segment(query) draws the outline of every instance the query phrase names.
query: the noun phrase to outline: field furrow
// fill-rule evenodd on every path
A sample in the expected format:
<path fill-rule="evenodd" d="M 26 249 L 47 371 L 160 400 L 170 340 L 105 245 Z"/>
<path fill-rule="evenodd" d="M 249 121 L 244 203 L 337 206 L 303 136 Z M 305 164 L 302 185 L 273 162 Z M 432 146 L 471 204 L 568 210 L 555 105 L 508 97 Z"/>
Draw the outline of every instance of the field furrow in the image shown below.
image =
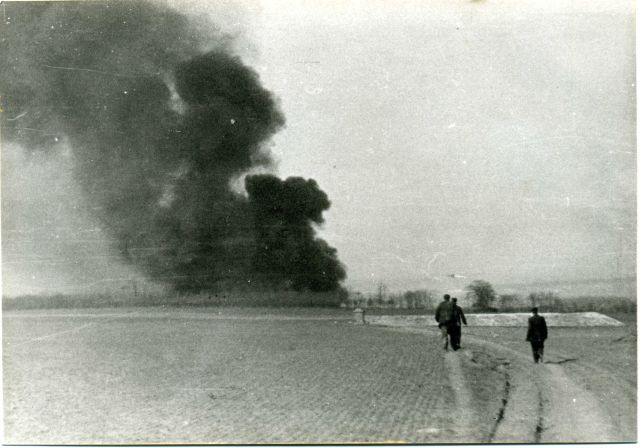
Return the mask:
<path fill-rule="evenodd" d="M 358 326 L 343 318 L 263 319 L 258 310 L 254 320 L 244 313 L 239 318 L 191 319 L 182 313 L 145 318 L 144 314 L 102 317 L 90 315 L 70 317 L 38 311 L 38 315 L 6 312 L 3 318 L 5 442 L 30 444 L 157 443 L 332 443 L 400 441 L 416 443 L 446 441 L 452 437 L 455 401 L 442 355 L 425 335 L 401 334 L 370 326 Z"/>

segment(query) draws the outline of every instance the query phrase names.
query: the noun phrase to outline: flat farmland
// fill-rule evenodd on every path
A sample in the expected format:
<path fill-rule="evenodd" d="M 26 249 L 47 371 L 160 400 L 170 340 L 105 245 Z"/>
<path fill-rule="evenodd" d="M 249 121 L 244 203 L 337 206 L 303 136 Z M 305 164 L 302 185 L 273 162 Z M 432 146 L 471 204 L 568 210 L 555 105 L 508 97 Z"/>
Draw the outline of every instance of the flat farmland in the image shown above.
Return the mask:
<path fill-rule="evenodd" d="M 17 311 L 3 312 L 4 412 L 5 444 L 252 443 L 439 442 L 456 441 L 455 398 L 436 335 L 401 333 L 379 327 L 353 324 L 350 313 L 335 310 L 205 309 L 150 309 Z"/>

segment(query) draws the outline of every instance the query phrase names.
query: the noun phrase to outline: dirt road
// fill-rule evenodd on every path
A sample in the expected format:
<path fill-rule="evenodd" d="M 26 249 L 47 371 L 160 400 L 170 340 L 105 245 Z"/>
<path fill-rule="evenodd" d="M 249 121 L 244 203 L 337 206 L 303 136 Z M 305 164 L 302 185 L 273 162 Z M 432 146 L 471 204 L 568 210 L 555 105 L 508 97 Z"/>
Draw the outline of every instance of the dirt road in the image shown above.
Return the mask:
<path fill-rule="evenodd" d="M 495 443 L 568 443 L 591 442 L 611 442 L 620 441 L 620 432 L 590 392 L 579 385 L 568 376 L 556 358 L 547 364 L 534 364 L 528 356 L 497 344 L 468 337 L 471 348 L 467 351 L 473 358 L 473 350 L 491 349 L 495 353 L 502 354 L 508 367 L 505 371 L 505 395 L 503 411 L 491 441 Z"/>
<path fill-rule="evenodd" d="M 597 397 L 590 391 L 591 387 L 568 374 L 565 365 L 572 363 L 572 369 L 590 370 L 590 375 L 607 375 L 598 367 L 582 363 L 559 352 L 548 353 L 544 364 L 534 364 L 530 354 L 466 333 L 465 338 L 465 348 L 461 351 L 443 353 L 458 410 L 456 441 L 492 443 L 568 443 L 591 442 L 618 442 L 635 440 L 635 391 L 622 381 L 607 377 L 608 390 L 606 400 Z M 475 368 L 480 364 L 480 357 L 491 357 L 503 376 L 502 394 L 494 397 L 502 403 L 494 417 L 495 423 L 488 436 L 480 438 L 478 428 L 488 419 L 481 414 L 488 411 L 477 406 L 471 412 L 473 400 L 474 375 L 482 374 L 483 370 Z M 431 337 L 437 337 L 437 330 L 429 328 L 403 327 L 398 331 L 420 332 Z M 612 408 L 618 408 L 617 415 L 625 418 L 610 418 Z"/>

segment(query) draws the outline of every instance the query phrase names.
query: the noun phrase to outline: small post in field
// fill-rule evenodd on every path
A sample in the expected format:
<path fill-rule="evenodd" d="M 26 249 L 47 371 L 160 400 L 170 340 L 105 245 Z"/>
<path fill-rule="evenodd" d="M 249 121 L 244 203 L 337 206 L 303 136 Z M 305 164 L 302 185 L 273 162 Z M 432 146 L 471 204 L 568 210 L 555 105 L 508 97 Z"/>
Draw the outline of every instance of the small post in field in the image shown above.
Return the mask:
<path fill-rule="evenodd" d="M 359 307 L 353 310 L 355 322 L 358 324 L 364 324 L 366 323 L 365 318 L 365 312 L 361 307 L 360 309 Z"/>

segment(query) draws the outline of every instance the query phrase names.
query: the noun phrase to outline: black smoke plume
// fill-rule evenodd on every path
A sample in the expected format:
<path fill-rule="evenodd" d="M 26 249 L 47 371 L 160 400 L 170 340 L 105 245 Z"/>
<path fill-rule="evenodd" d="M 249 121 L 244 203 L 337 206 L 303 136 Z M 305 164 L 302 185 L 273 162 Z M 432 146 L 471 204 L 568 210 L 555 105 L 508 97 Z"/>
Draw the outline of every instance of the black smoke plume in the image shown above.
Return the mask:
<path fill-rule="evenodd" d="M 332 290 L 345 276 L 345 272 L 338 260 L 336 250 L 330 247 L 324 240 L 315 238 L 314 230 L 308 223 L 313 222 L 319 224 L 323 222 L 322 213 L 329 208 L 330 203 L 326 194 L 318 188 L 317 183 L 312 179 L 308 180 L 298 177 L 291 177 L 284 181 L 270 175 L 255 175 L 246 178 L 246 188 L 249 194 L 255 218 L 257 234 L 257 249 L 255 259 L 255 269 L 272 280 L 289 282 L 291 287 L 297 290 L 307 288 L 316 291 Z"/>
<path fill-rule="evenodd" d="M 115 242 L 120 255 L 150 277 L 182 290 L 214 289 L 226 285 L 265 281 L 272 285 L 288 285 L 296 289 L 335 290 L 345 275 L 334 249 L 315 237 L 312 223 L 320 224 L 330 201 L 312 180 L 291 178 L 283 182 L 272 176 L 247 177 L 249 200 L 231 191 L 229 183 L 253 167 L 272 165 L 263 145 L 285 122 L 273 96 L 261 86 L 258 75 L 228 49 L 228 39 L 213 30 L 194 26 L 182 14 L 143 2 L 50 2 L 36 3 L 8 2 L 5 9 L 8 24 L 3 26 L 0 83 L 3 109 L 2 137 L 32 149 L 44 150 L 62 141 L 72 147 L 77 179 L 88 202 Z"/>

